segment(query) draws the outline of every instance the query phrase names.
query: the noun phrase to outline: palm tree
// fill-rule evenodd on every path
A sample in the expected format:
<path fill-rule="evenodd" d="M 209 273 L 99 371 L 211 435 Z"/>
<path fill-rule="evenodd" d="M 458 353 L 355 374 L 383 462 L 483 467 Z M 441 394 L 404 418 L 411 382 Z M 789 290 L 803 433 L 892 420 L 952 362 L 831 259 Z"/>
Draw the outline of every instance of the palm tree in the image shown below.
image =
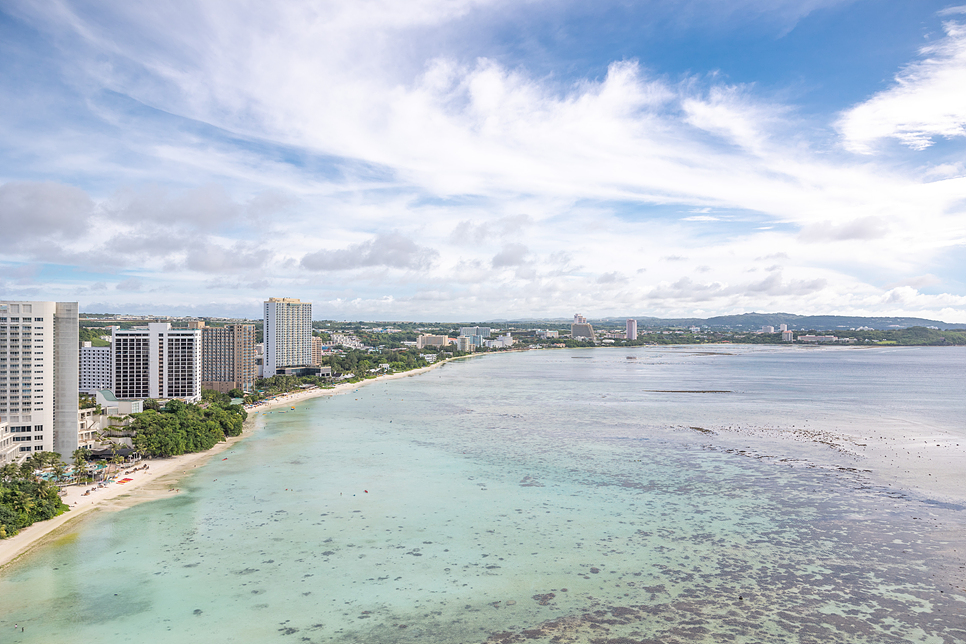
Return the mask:
<path fill-rule="evenodd" d="M 16 490 L 11 496 L 10 501 L 14 511 L 21 515 L 25 518 L 29 517 L 31 510 L 35 507 L 36 503 L 34 499 L 30 495 L 23 492 L 24 491 Z"/>
<path fill-rule="evenodd" d="M 58 456 L 56 459 L 52 459 L 52 464 L 53 472 L 57 482 L 59 483 L 63 482 L 63 481 L 66 476 L 66 463 Z"/>
<path fill-rule="evenodd" d="M 39 452 L 35 454 L 27 457 L 19 466 L 19 477 L 24 480 L 35 482 L 37 479 L 36 472 L 37 467 L 42 465 L 42 459 L 35 458 L 40 456 L 43 452 Z"/>
<path fill-rule="evenodd" d="M 124 457 L 114 452 L 112 457 L 109 462 L 114 466 L 118 466 L 124 462 Z"/>
<path fill-rule="evenodd" d="M 110 478 L 113 468 L 112 466 L 122 463 L 125 460 L 117 453 L 121 447 L 120 444 L 111 438 L 106 436 L 102 433 L 97 434 L 98 442 L 107 443 L 111 451 L 112 455 L 108 462 L 109 465 L 107 474 L 105 478 Z"/>
<path fill-rule="evenodd" d="M 19 478 L 20 472 L 20 466 L 16 463 L 11 462 L 4 465 L 0 470 L 0 480 L 5 481 L 12 481 Z"/>
<path fill-rule="evenodd" d="M 78 448 L 72 452 L 72 462 L 74 470 L 74 476 L 75 482 L 80 482 L 80 475 L 82 471 L 85 475 L 87 471 L 87 462 L 90 455 L 90 450 L 86 448 Z"/>

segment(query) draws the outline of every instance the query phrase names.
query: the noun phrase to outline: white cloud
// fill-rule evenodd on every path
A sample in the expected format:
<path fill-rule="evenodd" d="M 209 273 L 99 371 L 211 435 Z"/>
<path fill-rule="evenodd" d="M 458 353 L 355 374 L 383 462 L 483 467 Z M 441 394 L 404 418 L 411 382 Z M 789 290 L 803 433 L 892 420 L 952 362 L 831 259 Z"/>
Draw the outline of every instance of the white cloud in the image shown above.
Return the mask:
<path fill-rule="evenodd" d="M 705 96 L 687 96 L 680 102 L 685 115 L 685 122 L 695 127 L 720 137 L 729 143 L 739 146 L 753 152 L 761 152 L 767 141 L 770 130 L 786 110 L 776 105 L 766 105 L 742 88 L 734 86 L 713 86 Z"/>
<path fill-rule="evenodd" d="M 116 284 L 115 289 L 123 291 L 140 291 L 143 287 L 143 283 L 140 279 L 132 277 L 121 281 Z"/>
<path fill-rule="evenodd" d="M 838 124 L 847 148 L 858 153 L 871 153 L 876 142 L 888 138 L 896 139 L 914 150 L 922 150 L 932 145 L 936 137 L 952 138 L 966 136 L 966 24 L 950 20 L 944 24 L 945 38 L 920 50 L 922 60 L 912 63 L 896 76 L 894 85 L 844 113 Z M 954 9 L 961 14 L 962 6 Z M 952 11 L 946 10 L 945 15 L 952 15 Z"/>
<path fill-rule="evenodd" d="M 856 240 L 869 240 L 884 237 L 887 232 L 887 225 L 878 217 L 867 217 L 839 224 L 835 224 L 828 220 L 811 224 L 803 228 L 798 237 L 803 241 L 812 243 L 817 242 Z M 764 230 L 772 227 L 765 227 Z"/>
<path fill-rule="evenodd" d="M 934 286 L 943 283 L 936 275 L 926 274 L 905 279 L 885 285 L 884 289 L 891 290 L 900 287 L 910 287 L 914 289 L 920 289 L 926 287 Z"/>
<path fill-rule="evenodd" d="M 0 228 L 5 245 L 28 240 L 36 241 L 45 238 L 59 239 L 81 233 L 88 225 L 94 209 L 94 203 L 84 191 L 74 187 L 52 182 L 9 182 L 0 185 Z"/>
<path fill-rule="evenodd" d="M 493 268 L 503 268 L 520 266 L 526 263 L 529 250 L 525 245 L 519 244 L 508 244 L 503 247 L 491 260 Z"/>
<path fill-rule="evenodd" d="M 616 271 L 604 273 L 597 278 L 596 282 L 599 284 L 621 284 L 629 281 L 627 277 L 621 273 Z"/>
<path fill-rule="evenodd" d="M 52 228 L 73 233 L 42 249 L 37 232 L 26 228 L 11 260 L 103 265 L 134 274 L 191 307 L 215 301 L 256 311 L 265 291 L 292 293 L 331 304 L 331 310 L 415 318 L 586 312 L 685 314 L 690 310 L 894 311 L 900 300 L 884 294 L 900 287 L 920 288 L 917 276 L 936 274 L 935 257 L 966 245 L 961 163 L 907 172 L 820 147 L 794 111 L 750 85 L 729 85 L 713 76 L 672 79 L 653 72 L 644 61 L 614 61 L 600 77 L 566 81 L 484 57 L 470 57 L 424 42 L 477 12 L 501 10 L 501 2 L 285 2 L 274 5 L 174 2 L 155 7 L 124 3 L 94 14 L 67 0 L 54 13 L 23 6 L 65 51 L 65 76 L 74 77 L 101 119 L 148 162 L 128 169 L 119 155 L 63 154 L 51 162 L 62 176 L 121 176 L 99 195 L 63 185 L 51 191 L 73 195 L 75 205 L 44 212 L 79 212 L 74 224 L 51 218 Z M 943 99 L 937 92 L 959 68 L 961 36 L 949 22 L 945 38 L 901 74 L 901 81 L 866 104 L 898 105 L 902 87 Z M 870 133 L 843 124 L 847 140 L 868 145 L 901 131 L 929 137 L 954 131 L 925 109 L 919 123 L 895 118 L 903 109 L 882 108 Z M 733 16 L 774 12 L 785 26 L 822 3 L 741 1 L 717 10 Z M 169 117 L 139 119 L 130 108 L 104 107 L 94 94 L 108 89 Z M 958 307 L 958 300 L 901 291 L 902 306 L 937 311 Z M 144 288 L 124 293 L 127 304 L 165 305 L 163 297 Z M 776 270 L 751 276 L 746 271 L 765 255 L 783 260 Z M 856 275 L 890 275 L 873 285 Z M 681 222 L 725 222 L 701 227 Z"/>
<path fill-rule="evenodd" d="M 396 232 L 392 233 L 378 235 L 371 239 L 339 250 L 321 250 L 305 255 L 301 261 L 301 266 L 312 271 L 339 271 L 360 268 L 382 266 L 392 268 L 417 270 L 431 268 L 439 254 L 436 250 L 418 245 L 412 240 Z"/>

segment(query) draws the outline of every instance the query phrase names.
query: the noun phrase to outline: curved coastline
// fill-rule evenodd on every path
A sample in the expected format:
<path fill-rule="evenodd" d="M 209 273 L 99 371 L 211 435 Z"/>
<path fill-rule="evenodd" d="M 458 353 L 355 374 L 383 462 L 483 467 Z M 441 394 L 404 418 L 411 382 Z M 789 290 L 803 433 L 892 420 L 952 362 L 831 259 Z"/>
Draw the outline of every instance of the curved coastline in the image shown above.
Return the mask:
<path fill-rule="evenodd" d="M 879 484 L 923 498 L 966 507 L 966 488 L 962 485 L 966 468 L 966 440 L 943 431 L 910 436 L 883 428 L 857 427 L 847 430 L 839 429 L 834 436 L 827 433 L 809 435 L 764 431 L 760 428 L 748 426 L 739 428 L 715 428 L 716 440 L 724 446 L 735 440 L 756 440 L 762 448 L 771 439 L 772 449 L 786 441 L 823 443 L 847 456 L 870 476 Z M 179 482 L 192 470 L 203 465 L 211 458 L 229 449 L 258 429 L 260 414 L 315 398 L 341 395 L 373 383 L 418 376 L 456 360 L 522 351 L 516 350 L 494 354 L 483 353 L 446 359 L 420 369 L 384 375 L 354 383 L 343 383 L 327 389 L 314 389 L 287 394 L 248 409 L 250 415 L 240 436 L 231 438 L 207 451 L 162 459 L 145 459 L 151 468 L 130 475 L 131 481 L 125 484 L 114 484 L 98 490 L 88 497 L 82 496 L 88 486 L 70 486 L 64 501 L 72 509 L 57 517 L 25 528 L 16 536 L 0 541 L 0 571 L 27 553 L 59 538 L 74 528 L 74 519 L 91 515 L 93 511 L 116 511 L 142 503 L 176 495 Z"/>
<path fill-rule="evenodd" d="M 428 372 L 454 361 L 465 360 L 492 354 L 481 353 L 463 356 L 447 358 L 434 363 L 428 366 L 403 372 L 383 375 L 353 383 L 341 383 L 331 388 L 319 388 L 284 394 L 268 402 L 252 406 L 246 406 L 248 413 L 267 411 L 313 398 L 339 395 L 369 384 L 417 376 Z"/>
<path fill-rule="evenodd" d="M 140 464 L 148 464 L 150 468 L 125 476 L 133 480 L 124 484 L 112 483 L 108 487 L 98 489 L 89 496 L 82 496 L 91 485 L 75 485 L 65 488 L 67 495 L 61 500 L 72 509 L 56 517 L 24 528 L 16 535 L 0 541 L 0 572 L 10 564 L 26 554 L 59 538 L 72 529 L 77 519 L 87 516 L 96 511 L 119 511 L 139 504 L 178 495 L 178 483 L 192 470 L 204 465 L 211 458 L 229 449 L 255 432 L 260 413 L 302 402 L 311 398 L 340 395 L 372 383 L 417 376 L 456 360 L 461 360 L 476 356 L 464 356 L 443 360 L 423 368 L 404 372 L 384 375 L 354 383 L 342 383 L 330 389 L 315 389 L 283 395 L 267 403 L 247 408 L 250 415 L 240 436 L 229 438 L 206 451 L 165 458 L 143 459 Z"/>

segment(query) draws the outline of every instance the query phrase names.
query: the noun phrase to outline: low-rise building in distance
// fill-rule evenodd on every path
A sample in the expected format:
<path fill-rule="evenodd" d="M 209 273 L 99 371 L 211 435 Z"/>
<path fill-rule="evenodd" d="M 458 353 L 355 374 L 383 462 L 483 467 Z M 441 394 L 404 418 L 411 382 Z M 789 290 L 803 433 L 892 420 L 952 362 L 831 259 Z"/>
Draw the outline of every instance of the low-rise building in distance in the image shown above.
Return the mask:
<path fill-rule="evenodd" d="M 430 346 L 442 347 L 447 346 L 452 342 L 452 339 L 444 335 L 434 335 L 422 334 L 417 337 L 416 346 L 419 350 L 420 349 Z"/>
<path fill-rule="evenodd" d="M 488 338 L 492 332 L 490 327 L 473 326 L 475 327 L 461 327 L 460 332 L 460 336 L 470 337 L 471 336 L 478 336 L 482 338 Z"/>
<path fill-rule="evenodd" d="M 325 355 L 330 352 L 329 347 L 329 342 L 318 336 L 312 336 L 312 366 L 316 366 L 320 365 Z"/>
<path fill-rule="evenodd" d="M 368 347 L 354 335 L 346 333 L 331 333 L 331 344 L 351 349 L 364 350 Z"/>
<path fill-rule="evenodd" d="M 509 332 L 504 335 L 499 336 L 492 340 L 488 340 L 484 341 L 484 346 L 488 348 L 508 348 L 514 345 L 514 340 Z"/>

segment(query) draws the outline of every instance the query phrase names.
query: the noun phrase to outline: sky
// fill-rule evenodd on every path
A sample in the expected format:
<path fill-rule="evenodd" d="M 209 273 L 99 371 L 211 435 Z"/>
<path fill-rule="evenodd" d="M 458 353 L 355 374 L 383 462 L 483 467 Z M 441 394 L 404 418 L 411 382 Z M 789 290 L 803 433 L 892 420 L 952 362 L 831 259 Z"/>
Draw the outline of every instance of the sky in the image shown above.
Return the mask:
<path fill-rule="evenodd" d="M 912 316 L 966 323 L 966 5 L 920 0 L 595 0 L 414 0 L 93 2 L 72 0 L 5 0 L 0 5 L 0 299 L 79 301 L 82 312 L 258 317 L 268 296 L 311 300 L 315 319 L 449 321 L 584 316 L 702 317 L 749 312 Z"/>

